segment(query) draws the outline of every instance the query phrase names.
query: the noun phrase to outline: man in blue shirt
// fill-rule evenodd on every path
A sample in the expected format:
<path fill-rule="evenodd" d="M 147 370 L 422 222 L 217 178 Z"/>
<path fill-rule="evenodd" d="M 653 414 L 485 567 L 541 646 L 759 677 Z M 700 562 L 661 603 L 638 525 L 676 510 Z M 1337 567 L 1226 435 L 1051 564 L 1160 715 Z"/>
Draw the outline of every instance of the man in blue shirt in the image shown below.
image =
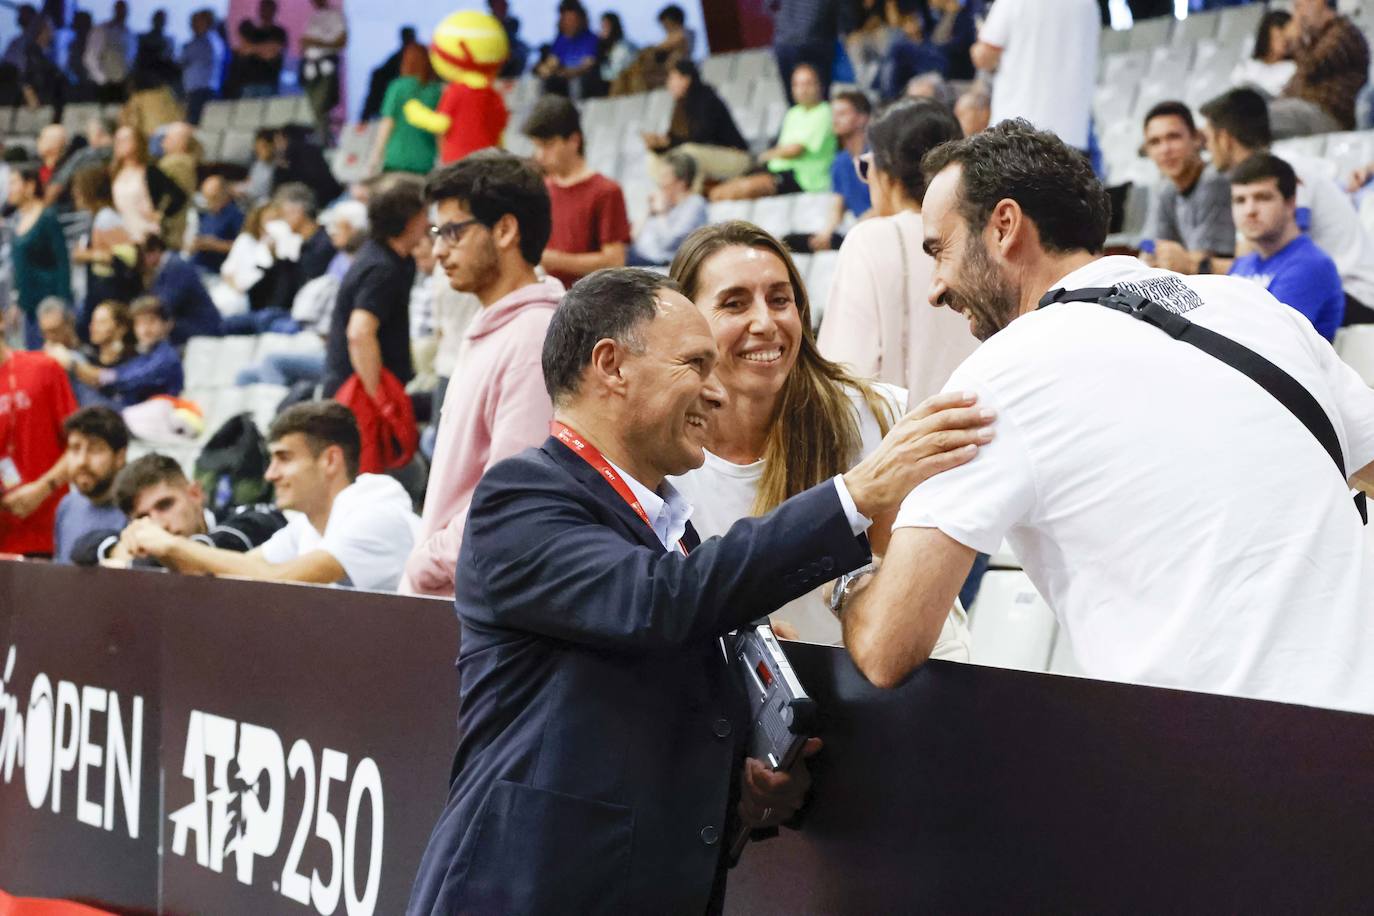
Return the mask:
<path fill-rule="evenodd" d="M 192 336 L 221 336 L 223 332 L 222 316 L 208 293 L 197 270 L 179 256 L 167 250 L 165 241 L 155 233 L 144 241 L 142 255 L 146 290 L 158 298 L 174 322 L 171 334 L 171 344 L 180 347 Z"/>
<path fill-rule="evenodd" d="M 210 175 L 202 182 L 200 190 L 206 206 L 199 210 L 198 233 L 192 245 L 193 255 L 191 260 L 194 265 L 207 273 L 218 274 L 221 267 L 244 223 L 244 214 L 232 197 L 227 183 L 222 175 Z"/>
<path fill-rule="evenodd" d="M 54 535 L 54 561 L 61 563 L 71 562 L 71 549 L 80 537 L 92 531 L 123 528 L 126 517 L 114 502 L 113 481 L 124 465 L 130 436 L 128 428 L 118 413 L 106 407 L 86 407 L 72 414 L 63 425 L 66 447 L 65 459 L 72 486 L 57 507 Z"/>
<path fill-rule="evenodd" d="M 1236 260 L 1229 273 L 1258 282 L 1278 299 L 1304 314 L 1323 337 L 1332 341 L 1344 318 L 1345 297 L 1335 261 L 1300 230 L 1296 218 L 1297 179 L 1293 170 L 1285 161 L 1267 153 L 1258 153 L 1245 161 L 1230 175 L 1233 217 L 1237 229 L 1254 250 Z"/>
<path fill-rule="evenodd" d="M 810 234 L 790 234 L 785 241 L 795 251 L 815 252 L 838 249 L 844 238 L 839 231 L 848 213 L 856 219 L 865 218 L 871 208 L 868 184 L 858 175 L 856 163 L 867 151 L 867 129 L 873 109 L 868 98 L 863 92 L 851 90 L 837 93 L 831 103 L 832 123 L 839 147 L 830 169 L 831 186 L 835 196 L 822 226 Z"/>
<path fill-rule="evenodd" d="M 192 14 L 190 21 L 193 36 L 183 48 L 180 61 L 182 69 L 182 84 L 186 97 L 188 123 L 199 125 L 201 113 L 206 102 L 216 97 L 220 87 L 220 75 L 225 52 L 223 41 L 214 31 L 214 14 L 208 10 L 200 10 Z"/>

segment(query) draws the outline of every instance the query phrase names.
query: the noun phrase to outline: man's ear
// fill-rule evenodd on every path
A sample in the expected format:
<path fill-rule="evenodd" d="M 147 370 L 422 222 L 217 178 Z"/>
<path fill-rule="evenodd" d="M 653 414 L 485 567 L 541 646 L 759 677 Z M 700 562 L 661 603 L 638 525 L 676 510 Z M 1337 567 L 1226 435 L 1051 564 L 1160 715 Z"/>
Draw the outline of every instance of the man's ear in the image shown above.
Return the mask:
<path fill-rule="evenodd" d="M 623 372 L 624 360 L 627 352 L 623 346 L 610 338 L 603 338 L 594 345 L 588 367 L 584 377 L 593 384 L 612 391 L 623 391 L 626 382 Z"/>
<path fill-rule="evenodd" d="M 1018 203 L 1010 199 L 1003 199 L 996 204 L 988 219 L 988 229 L 991 233 L 990 242 L 1004 258 L 1021 242 L 1025 232 L 1031 227 Z"/>
<path fill-rule="evenodd" d="M 199 483 L 195 481 L 191 481 L 187 488 L 188 497 L 199 506 L 203 508 L 205 500 L 204 492 Z"/>
<path fill-rule="evenodd" d="M 517 249 L 520 243 L 520 232 L 518 220 L 513 214 L 508 213 L 501 216 L 491 230 L 494 242 L 498 250 Z"/>

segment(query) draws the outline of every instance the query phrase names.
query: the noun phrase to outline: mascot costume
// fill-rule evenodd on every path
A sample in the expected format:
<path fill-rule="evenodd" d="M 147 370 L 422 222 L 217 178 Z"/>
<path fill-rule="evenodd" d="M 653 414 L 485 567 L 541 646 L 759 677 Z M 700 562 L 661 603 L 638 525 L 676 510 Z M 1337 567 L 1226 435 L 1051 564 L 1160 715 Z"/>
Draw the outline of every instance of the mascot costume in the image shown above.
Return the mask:
<path fill-rule="evenodd" d="M 475 11 L 463 11 L 448 15 L 435 30 L 430 51 L 431 64 L 438 76 L 448 84 L 435 111 L 414 98 L 403 109 L 404 118 L 414 127 L 440 136 L 440 159 L 443 164 L 453 163 L 474 151 L 499 144 L 509 116 L 503 100 L 492 84 L 509 54 L 508 38 L 500 21 L 488 14 Z"/>

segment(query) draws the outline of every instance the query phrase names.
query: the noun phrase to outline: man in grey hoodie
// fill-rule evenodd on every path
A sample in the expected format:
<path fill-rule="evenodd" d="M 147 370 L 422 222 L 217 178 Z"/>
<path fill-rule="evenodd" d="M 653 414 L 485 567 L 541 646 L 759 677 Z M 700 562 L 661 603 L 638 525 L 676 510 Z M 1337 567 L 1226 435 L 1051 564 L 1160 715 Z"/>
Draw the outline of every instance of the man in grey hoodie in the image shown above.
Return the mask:
<path fill-rule="evenodd" d="M 452 597 L 458 553 L 469 503 L 482 474 L 494 463 L 545 441 L 552 416 L 552 405 L 544 384 L 540 358 L 546 330 L 563 294 L 563 285 L 552 277 L 541 280 L 535 273 L 551 231 L 550 200 L 541 175 L 528 163 L 501 150 L 479 151 L 431 175 L 425 195 L 437 212 L 434 254 L 455 290 L 473 293 L 483 306 L 466 327 L 462 361 L 454 371 L 442 412 L 423 513 L 420 535 L 406 566 L 402 592 Z"/>

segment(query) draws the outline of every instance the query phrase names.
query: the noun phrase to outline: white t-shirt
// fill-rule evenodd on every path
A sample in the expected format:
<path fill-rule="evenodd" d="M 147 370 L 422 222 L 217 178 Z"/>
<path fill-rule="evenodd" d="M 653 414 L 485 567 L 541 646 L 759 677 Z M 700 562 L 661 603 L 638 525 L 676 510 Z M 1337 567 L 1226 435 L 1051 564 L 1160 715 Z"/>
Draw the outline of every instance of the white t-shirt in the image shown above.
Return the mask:
<path fill-rule="evenodd" d="M 693 507 L 691 523 L 702 539 L 722 535 L 738 520 L 752 516 L 757 489 L 765 468 L 765 462 L 761 460 L 748 465 L 733 464 L 707 451 L 704 466 L 679 477 L 669 478 L 671 483 Z M 796 626 L 800 640 L 835 645 L 842 641 L 841 628 L 818 588 L 775 611 L 774 617 Z M 968 659 L 968 632 L 962 610 L 952 611 L 932 657 Z M 861 443 L 858 461 L 876 449 L 882 438 L 878 422 L 859 391 L 851 390 L 850 397 L 858 417 Z M 893 421 L 905 414 L 907 407 L 907 391 L 894 385 L 876 384 L 875 388 L 890 406 Z"/>
<path fill-rule="evenodd" d="M 341 10 L 330 8 L 314 10 L 309 19 L 302 37 L 323 42 L 334 42 L 345 36 L 347 29 L 346 20 Z M 339 54 L 340 50 L 329 50 L 317 47 L 306 48 L 303 56 L 309 60 L 316 60 L 329 55 Z"/>
<path fill-rule="evenodd" d="M 395 479 L 385 475 L 363 474 L 336 496 L 324 533 L 318 532 L 304 514 L 287 511 L 288 523 L 259 548 L 264 559 L 272 563 L 283 563 L 316 550 L 328 552 L 343 568 L 348 578 L 342 583 L 362 590 L 395 591 L 419 529 L 419 518 L 414 514 L 409 496 Z"/>
<path fill-rule="evenodd" d="M 1040 129 L 1053 131 L 1067 144 L 1086 151 L 1089 141 L 1089 124 L 1096 79 L 1100 26 L 1100 14 L 1095 0 L 996 0 L 979 34 L 979 40 L 1003 51 L 993 83 L 990 121 L 994 124 L 1010 118 L 1024 118 Z"/>
<path fill-rule="evenodd" d="M 1348 490 L 1324 449 L 1281 404 L 1249 378 L 1207 354 L 1138 320 L 1093 303 L 1057 304 L 1018 318 L 979 348 L 952 376 L 947 390 L 976 390 L 982 404 L 999 410 L 995 438 L 972 462 L 926 481 L 904 501 L 894 527 L 933 527 L 979 551 L 994 552 L 1005 536 L 1070 638 L 1076 657 L 1089 676 L 1374 712 L 1374 594 L 1363 588 L 1362 529 Z M 1107 256 L 1054 284 L 1070 290 L 1156 280 L 1148 294 L 1195 322 L 1253 348 L 1290 374 L 1318 400 L 1334 423 L 1351 474 L 1374 460 L 1374 394 L 1297 312 L 1246 280 L 1217 276 L 1182 277 L 1146 267 L 1134 258 Z"/>
<path fill-rule="evenodd" d="M 1296 63 L 1291 60 L 1281 60 L 1270 64 L 1253 57 L 1247 58 L 1236 65 L 1231 74 L 1231 85 L 1236 86 L 1252 86 L 1261 90 L 1271 97 L 1279 97 L 1296 72 Z"/>
<path fill-rule="evenodd" d="M 1324 161 L 1285 151 L 1278 155 L 1292 167 L 1299 181 L 1297 196 L 1298 220 L 1317 246 L 1325 251 L 1336 263 L 1345 292 L 1367 306 L 1374 307 L 1374 242 L 1364 228 L 1352 202 L 1333 177 L 1329 166 Z"/>

